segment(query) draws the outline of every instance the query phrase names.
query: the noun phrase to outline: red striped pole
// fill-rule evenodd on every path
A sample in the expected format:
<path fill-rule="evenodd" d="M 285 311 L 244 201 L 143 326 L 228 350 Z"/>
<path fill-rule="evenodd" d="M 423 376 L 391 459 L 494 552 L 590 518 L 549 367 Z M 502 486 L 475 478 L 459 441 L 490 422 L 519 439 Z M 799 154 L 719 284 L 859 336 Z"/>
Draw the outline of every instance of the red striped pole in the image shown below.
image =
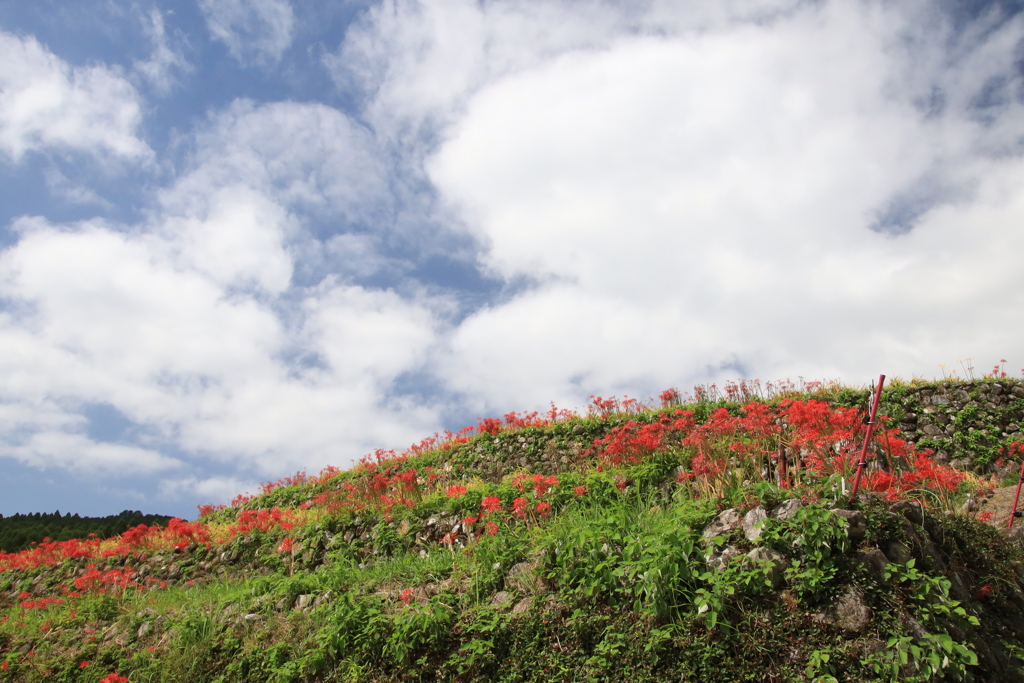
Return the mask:
<path fill-rule="evenodd" d="M 1024 462 L 1022 462 L 1020 477 L 1017 486 L 1012 511 L 1011 511 L 1008 524 L 1007 529 L 1012 529 L 1014 520 L 1019 513 L 1017 512 L 1022 483 L 1024 483 Z"/>
<path fill-rule="evenodd" d="M 872 403 L 867 424 L 867 429 L 853 485 L 851 498 L 856 498 L 862 473 L 867 464 L 866 458 L 873 430 L 876 420 L 877 411 L 885 376 L 884 374 L 879 376 L 879 380 Z"/>

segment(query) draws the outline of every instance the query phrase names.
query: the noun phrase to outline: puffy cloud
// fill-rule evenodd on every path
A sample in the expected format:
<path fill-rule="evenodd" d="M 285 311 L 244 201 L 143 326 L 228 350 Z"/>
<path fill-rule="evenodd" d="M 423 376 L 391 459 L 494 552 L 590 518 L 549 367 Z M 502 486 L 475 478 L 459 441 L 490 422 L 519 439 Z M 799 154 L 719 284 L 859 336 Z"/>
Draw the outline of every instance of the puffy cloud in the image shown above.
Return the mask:
<path fill-rule="evenodd" d="M 294 13 L 288 0 L 200 0 L 199 5 L 205 17 L 208 29 L 214 37 L 226 44 L 233 57 L 243 65 L 266 64 L 278 61 L 291 43 L 295 21 Z"/>
<path fill-rule="evenodd" d="M 366 134 L 337 112 L 318 105 L 271 105 L 264 108 L 239 103 L 200 129 L 190 169 L 162 194 L 145 222 L 129 227 L 98 220 L 56 226 L 40 218 L 22 218 L 12 226 L 18 241 L 0 253 L 0 288 L 7 303 L 0 324 L 1 375 L 0 453 L 31 465 L 80 469 L 114 467 L 127 476 L 178 466 L 178 477 L 163 488 L 166 495 L 183 495 L 195 481 L 199 491 L 222 491 L 225 482 L 248 481 L 254 472 L 277 477 L 289 470 L 343 464 L 380 445 L 404 446 L 439 426 L 438 406 L 422 407 L 392 395 L 395 381 L 405 373 L 418 371 L 434 342 L 445 301 L 425 296 L 407 300 L 388 290 L 364 288 L 331 276 L 304 287 L 292 282 L 296 250 L 310 240 L 303 211 L 363 221 L 375 210 L 383 184 Z M 120 444 L 89 439 L 88 406 L 110 405 L 132 426 Z M 363 258 L 358 236 L 335 235 L 334 259 Z M 205 459 L 217 460 L 243 474 L 205 475 Z M 157 454 L 174 451 L 176 459 Z"/>
<path fill-rule="evenodd" d="M 0 31 L 0 149 L 17 163 L 29 151 L 51 148 L 61 151 L 78 151 L 136 160 L 148 158 L 152 151 L 136 134 L 141 121 L 140 103 L 135 88 L 116 70 L 102 66 L 72 67 L 49 51 L 32 36 L 23 38 Z"/>
<path fill-rule="evenodd" d="M 331 216 L 335 220 L 367 223 L 388 212 L 387 170 L 381 159 L 373 135 L 339 111 L 325 105 L 282 102 L 256 106 L 252 101 L 240 100 L 210 118 L 196 133 L 196 150 L 190 172 L 161 194 L 163 209 L 172 213 L 202 213 L 209 209 L 204 204 L 220 189 L 231 186 L 245 186 L 265 194 L 283 205 Z"/>
<path fill-rule="evenodd" d="M 651 395 L 666 384 L 751 375 L 837 377 L 862 382 L 878 372 L 935 374 L 939 363 L 969 356 L 999 359 L 1024 329 L 1002 314 L 1019 303 L 1020 274 L 1014 263 L 1024 194 L 1019 191 L 1020 157 L 1005 155 L 1022 133 L 1021 101 L 1010 97 L 984 104 L 985 82 L 1022 83 L 1014 58 L 1024 27 L 1017 19 L 960 42 L 955 58 L 939 59 L 944 42 L 957 39 L 940 16 L 918 29 L 921 7 L 897 8 L 833 1 L 806 7 L 761 23 L 719 22 L 699 31 L 623 32 L 600 49 L 569 50 L 538 65 L 498 76 L 473 90 L 459 116 L 454 114 L 426 167 L 441 196 L 484 247 L 480 264 L 504 279 L 526 278 L 534 284 L 518 295 L 475 312 L 455 332 L 437 374 L 489 411 L 556 401 L 580 404 L 591 391 Z M 941 110 L 922 98 L 941 92 Z"/>

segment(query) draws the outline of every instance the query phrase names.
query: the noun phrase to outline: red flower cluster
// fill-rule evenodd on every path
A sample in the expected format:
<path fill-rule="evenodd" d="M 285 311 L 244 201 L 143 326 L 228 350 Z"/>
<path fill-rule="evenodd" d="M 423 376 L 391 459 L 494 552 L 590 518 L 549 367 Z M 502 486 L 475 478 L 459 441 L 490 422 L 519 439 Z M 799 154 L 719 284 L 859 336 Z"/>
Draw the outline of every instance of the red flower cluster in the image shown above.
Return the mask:
<path fill-rule="evenodd" d="M 459 485 L 454 485 L 447 488 L 446 495 L 451 498 L 457 498 L 462 496 L 466 494 L 468 490 L 465 486 Z"/>

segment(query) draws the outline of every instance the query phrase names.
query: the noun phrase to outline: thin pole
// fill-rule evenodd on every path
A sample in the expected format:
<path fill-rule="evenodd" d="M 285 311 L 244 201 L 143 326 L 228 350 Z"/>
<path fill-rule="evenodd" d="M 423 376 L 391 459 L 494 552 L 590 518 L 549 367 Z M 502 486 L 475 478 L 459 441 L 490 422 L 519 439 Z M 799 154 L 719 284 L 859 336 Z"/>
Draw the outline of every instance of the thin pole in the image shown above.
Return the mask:
<path fill-rule="evenodd" d="M 878 384 L 875 393 L 870 410 L 866 433 L 851 494 L 851 498 L 856 498 L 862 473 L 867 464 L 866 458 L 874 426 L 876 422 L 876 416 L 885 377 L 885 374 L 879 376 Z"/>
<path fill-rule="evenodd" d="M 1024 483 L 1024 462 L 1022 462 L 1021 473 L 1017 486 L 1012 511 L 1011 511 L 1007 529 L 1012 529 L 1014 520 L 1019 513 L 1017 512 L 1022 483 Z"/>

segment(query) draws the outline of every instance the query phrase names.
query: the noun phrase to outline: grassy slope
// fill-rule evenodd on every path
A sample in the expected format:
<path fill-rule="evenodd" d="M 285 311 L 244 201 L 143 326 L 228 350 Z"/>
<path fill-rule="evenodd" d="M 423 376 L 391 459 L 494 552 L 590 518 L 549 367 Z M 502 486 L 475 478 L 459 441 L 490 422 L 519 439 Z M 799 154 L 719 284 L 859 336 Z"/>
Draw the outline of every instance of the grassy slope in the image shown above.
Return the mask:
<path fill-rule="evenodd" d="M 613 466 L 587 450 L 595 440 L 630 419 L 651 422 L 659 416 L 613 413 L 478 436 L 466 443 L 378 466 L 375 473 L 395 475 L 416 467 L 419 483 L 407 506 L 352 508 L 317 497 L 353 485 L 369 502 L 373 479 L 365 469 L 271 491 L 244 504 L 245 511 L 279 509 L 298 526 L 247 529 L 222 545 L 201 543 L 98 560 L 81 558 L 46 567 L 0 572 L 0 656 L 7 664 L 0 681 L 98 681 L 115 671 L 136 683 L 149 681 L 650 680 L 782 681 L 791 680 L 1021 680 L 1014 655 L 1024 646 L 1024 554 L 997 530 L 957 511 L 968 486 L 942 496 L 925 491 L 923 516 L 871 496 L 850 504 L 839 477 L 816 479 L 799 491 L 808 501 L 791 519 L 765 521 L 761 538 L 751 542 L 740 528 L 706 540 L 701 531 L 726 508 L 775 510 L 793 491 L 762 481 L 722 483 L 703 497 L 697 487 L 675 483 L 686 449 L 667 448 L 644 454 L 641 463 Z M 979 412 L 947 436 L 916 435 L 956 457 L 970 451 L 979 468 L 989 467 L 1020 407 L 1012 402 Z M 20 607 L 26 600 L 61 595 L 77 578 L 126 569 L 147 590 L 108 588 L 39 609 Z M 923 414 L 921 386 L 902 385 L 886 396 L 889 411 L 908 428 Z M 227 508 L 207 518 L 214 530 L 237 522 L 241 510 Z M 829 397 L 841 403 L 862 404 L 866 392 L 832 389 Z M 857 529 L 830 508 L 860 510 L 864 528 Z M 480 507 L 494 497 L 502 509 L 483 518 Z M 538 484 L 522 474 L 556 476 L 557 485 Z M 777 562 L 743 559 L 755 547 Z M 512 512 L 517 497 L 529 503 L 522 519 Z M 715 405 L 689 405 L 705 421 Z"/>

